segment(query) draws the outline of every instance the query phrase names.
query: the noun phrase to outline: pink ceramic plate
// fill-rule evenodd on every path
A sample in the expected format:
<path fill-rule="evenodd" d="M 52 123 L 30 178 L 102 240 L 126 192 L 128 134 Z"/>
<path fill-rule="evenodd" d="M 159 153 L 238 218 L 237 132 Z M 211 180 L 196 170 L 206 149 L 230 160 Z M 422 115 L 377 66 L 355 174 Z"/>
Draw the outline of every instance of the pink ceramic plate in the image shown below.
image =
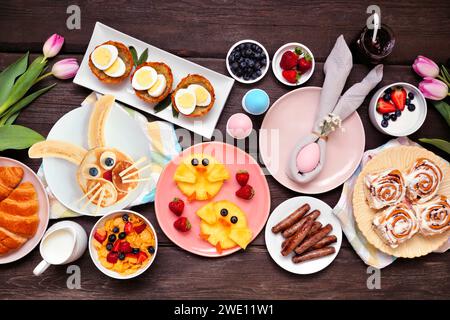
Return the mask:
<path fill-rule="evenodd" d="M 192 146 L 184 151 L 166 166 L 159 179 L 156 190 L 155 203 L 155 210 L 158 223 L 167 237 L 180 247 L 192 253 L 207 257 L 218 257 L 228 255 L 241 249 L 238 247 L 226 250 L 219 254 L 213 246 L 200 238 L 200 219 L 196 214 L 197 210 L 208 203 L 208 201 L 198 201 L 188 202 L 186 198 L 177 187 L 173 179 L 174 173 L 182 158 L 193 153 L 205 153 L 213 156 L 225 165 L 230 174 L 230 179 L 225 181 L 220 191 L 211 201 L 228 200 L 239 206 L 246 213 L 249 228 L 253 231 L 253 241 L 263 228 L 268 218 L 270 211 L 270 193 L 266 179 L 260 167 L 252 157 L 243 151 L 231 145 L 219 142 L 209 142 Z M 186 203 L 183 215 L 187 217 L 193 226 L 189 232 L 183 233 L 176 230 L 172 224 L 178 217 L 169 210 L 168 204 L 175 197 L 181 198 Z M 255 196 L 250 200 L 243 200 L 234 195 L 240 186 L 235 179 L 235 173 L 242 169 L 247 170 L 250 175 L 249 184 L 255 188 Z"/>
<path fill-rule="evenodd" d="M 288 177 L 285 171 L 292 150 L 299 139 L 311 131 L 319 104 L 321 88 L 317 87 L 304 87 L 292 91 L 279 98 L 268 111 L 263 121 L 259 135 L 260 154 L 270 174 L 281 184 L 294 191 L 309 194 L 322 193 L 336 188 L 348 179 L 356 169 L 359 164 L 365 148 L 365 133 L 361 120 L 356 112 L 343 122 L 344 131 L 338 129 L 329 136 L 327 145 L 326 162 L 322 171 L 315 179 L 310 182 L 302 184 L 295 182 Z"/>
<path fill-rule="evenodd" d="M 0 166 L 18 166 L 23 168 L 24 172 L 24 176 L 22 182 L 31 182 L 35 188 L 39 203 L 39 213 L 40 222 L 36 234 L 30 239 L 20 248 L 5 255 L 0 255 L 0 264 L 4 264 L 16 261 L 24 257 L 38 245 L 45 232 L 48 225 L 49 217 L 49 201 L 45 189 L 40 180 L 33 171 L 29 167 L 18 161 L 8 158 L 0 157 Z"/>

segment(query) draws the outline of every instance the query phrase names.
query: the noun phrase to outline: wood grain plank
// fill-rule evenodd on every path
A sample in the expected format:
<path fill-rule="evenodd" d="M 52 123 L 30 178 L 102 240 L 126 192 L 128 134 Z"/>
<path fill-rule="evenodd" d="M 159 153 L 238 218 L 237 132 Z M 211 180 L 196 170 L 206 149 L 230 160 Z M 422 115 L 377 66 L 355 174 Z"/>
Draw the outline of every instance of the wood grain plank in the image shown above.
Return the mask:
<path fill-rule="evenodd" d="M 66 37 L 65 52 L 80 53 L 84 51 L 89 40 L 96 21 L 100 21 L 130 35 L 161 48 L 182 56 L 222 58 L 233 43 L 241 39 L 252 38 L 264 44 L 271 55 L 285 42 L 299 41 L 308 46 L 316 56 L 317 61 L 324 61 L 337 36 L 342 33 L 349 42 L 356 38 L 365 24 L 367 19 L 366 8 L 373 3 L 367 0 L 333 1 L 287 1 L 261 0 L 256 3 L 250 0 L 203 1 L 199 0 L 169 1 L 153 1 L 139 0 L 131 2 L 122 0 L 113 2 L 80 0 L 75 3 L 81 7 L 81 30 L 67 30 L 66 25 L 66 9 L 74 1 L 24 0 L 3 0 L 0 4 L 0 51 L 19 52 L 26 50 L 40 51 L 44 40 L 55 31 Z M 450 29 L 442 27 L 450 23 L 450 2 L 437 0 L 427 1 L 396 1 L 382 0 L 377 2 L 381 9 L 382 21 L 392 27 L 396 34 L 397 44 L 395 50 L 387 62 L 393 64 L 410 64 L 417 54 L 425 54 L 443 63 L 448 59 L 448 51 L 445 45 L 450 37 Z"/>

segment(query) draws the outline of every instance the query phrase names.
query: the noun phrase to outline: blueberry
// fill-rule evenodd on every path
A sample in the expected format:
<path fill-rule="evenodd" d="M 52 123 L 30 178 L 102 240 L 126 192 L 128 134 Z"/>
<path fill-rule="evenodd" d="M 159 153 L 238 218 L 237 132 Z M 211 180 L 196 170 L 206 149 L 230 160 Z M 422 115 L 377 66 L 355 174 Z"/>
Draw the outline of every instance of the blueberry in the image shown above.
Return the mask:
<path fill-rule="evenodd" d="M 413 92 L 409 92 L 408 95 L 408 96 L 410 100 L 414 100 L 414 96 L 415 97 Z"/>
<path fill-rule="evenodd" d="M 191 165 L 194 166 L 198 166 L 199 162 L 200 161 L 196 158 L 193 158 L 191 161 Z"/>
<path fill-rule="evenodd" d="M 232 216 L 230 219 L 230 221 L 231 223 L 236 224 L 238 222 L 238 218 L 236 216 Z"/>
<path fill-rule="evenodd" d="M 397 119 L 397 117 L 395 113 L 392 113 L 390 116 L 390 120 L 392 121 L 396 121 Z"/>
<path fill-rule="evenodd" d="M 246 44 L 242 43 L 237 47 L 241 50 L 245 49 L 245 45 Z"/>
<path fill-rule="evenodd" d="M 248 74 L 244 74 L 243 79 L 246 81 L 250 80 L 250 76 Z"/>
<path fill-rule="evenodd" d="M 235 74 L 237 77 L 241 77 L 242 76 L 242 72 L 239 68 L 235 73 Z"/>
<path fill-rule="evenodd" d="M 122 216 L 122 220 L 126 222 L 127 222 L 129 218 L 128 214 L 123 214 Z"/>
<path fill-rule="evenodd" d="M 150 254 L 154 254 L 155 252 L 155 248 L 153 246 L 149 246 L 147 249 Z"/>
<path fill-rule="evenodd" d="M 253 68 L 255 63 L 254 62 L 253 60 L 249 60 L 248 65 L 250 68 Z"/>
<path fill-rule="evenodd" d="M 388 93 L 384 95 L 383 98 L 385 101 L 390 101 L 391 99 L 391 95 Z"/>
<path fill-rule="evenodd" d="M 120 260 L 124 260 L 126 256 L 125 253 L 121 252 L 120 254 L 119 252 L 118 259 Z"/>
<path fill-rule="evenodd" d="M 221 209 L 220 212 L 221 216 L 225 217 L 226 216 L 228 215 L 228 210 L 225 208 Z"/>
<path fill-rule="evenodd" d="M 386 94 L 390 94 L 392 92 L 392 88 L 388 88 L 384 91 Z"/>
<path fill-rule="evenodd" d="M 108 167 L 110 167 L 114 165 L 114 159 L 113 159 L 109 157 L 108 156 L 105 160 L 105 165 Z"/>
<path fill-rule="evenodd" d="M 251 57 L 253 53 L 254 52 L 250 49 L 247 49 L 246 51 L 246 55 L 247 57 Z"/>
<path fill-rule="evenodd" d="M 266 55 L 263 51 L 261 54 L 261 59 L 266 59 Z"/>
<path fill-rule="evenodd" d="M 259 70 L 261 69 L 261 64 L 258 62 L 257 61 L 254 65 L 254 69 Z"/>
<path fill-rule="evenodd" d="M 228 59 L 230 63 L 233 63 L 235 60 L 235 55 L 233 54 L 231 54 Z"/>
<path fill-rule="evenodd" d="M 259 60 L 261 56 L 260 53 L 254 52 L 256 53 L 252 56 L 257 60 Z"/>
<path fill-rule="evenodd" d="M 233 62 L 231 65 L 231 69 L 235 71 L 236 70 L 238 69 L 239 65 L 237 62 Z"/>
<path fill-rule="evenodd" d="M 381 126 L 384 128 L 388 127 L 388 120 L 384 119 L 381 121 Z"/>
<path fill-rule="evenodd" d="M 258 78 L 259 77 L 263 74 L 262 73 L 260 69 L 259 69 L 255 72 Z"/>
<path fill-rule="evenodd" d="M 238 51 L 236 51 L 234 55 L 236 60 L 240 58 L 241 56 L 240 52 Z"/>
<path fill-rule="evenodd" d="M 402 112 L 401 110 L 397 110 L 396 109 L 395 114 L 397 118 L 401 116 Z"/>
<path fill-rule="evenodd" d="M 413 111 L 414 111 L 416 107 L 415 106 L 415 105 L 411 103 L 411 104 L 408 105 L 408 110 L 412 112 Z"/>
<path fill-rule="evenodd" d="M 383 115 L 383 119 L 385 120 L 389 120 L 389 115 L 390 114 L 386 113 L 384 114 Z"/>
<path fill-rule="evenodd" d="M 207 158 L 203 158 L 205 159 L 202 159 L 202 165 L 204 166 L 208 166 L 209 164 L 209 160 Z"/>
<path fill-rule="evenodd" d="M 245 49 L 251 49 L 251 43 L 245 43 Z"/>
<path fill-rule="evenodd" d="M 256 44 L 252 44 L 251 47 L 251 48 L 254 52 L 258 47 Z"/>
<path fill-rule="evenodd" d="M 117 227 L 114 227 L 113 230 L 114 233 L 117 233 L 121 230 Z"/>
<path fill-rule="evenodd" d="M 98 174 L 98 169 L 94 167 L 93 167 L 89 169 L 89 173 L 92 177 L 96 177 Z"/>
<path fill-rule="evenodd" d="M 111 234 L 110 236 L 109 234 L 108 241 L 108 242 L 112 243 L 116 241 L 116 236 L 115 234 Z"/>
<path fill-rule="evenodd" d="M 267 61 L 264 57 L 263 59 L 261 59 L 260 63 L 263 67 L 264 66 L 267 64 Z"/>
<path fill-rule="evenodd" d="M 132 251 L 133 254 L 136 254 L 140 252 L 140 249 L 138 248 L 133 248 Z"/>
<path fill-rule="evenodd" d="M 111 243 L 107 243 L 106 248 L 109 252 L 110 251 L 113 249 L 113 244 Z"/>
<path fill-rule="evenodd" d="M 118 238 L 122 240 L 123 239 L 125 239 L 126 235 L 126 233 L 125 232 L 121 232 L 120 234 L 119 232 Z"/>
<path fill-rule="evenodd" d="M 240 69 L 243 69 L 247 67 L 247 63 L 244 61 L 242 62 L 241 62 L 239 66 L 242 68 Z"/>

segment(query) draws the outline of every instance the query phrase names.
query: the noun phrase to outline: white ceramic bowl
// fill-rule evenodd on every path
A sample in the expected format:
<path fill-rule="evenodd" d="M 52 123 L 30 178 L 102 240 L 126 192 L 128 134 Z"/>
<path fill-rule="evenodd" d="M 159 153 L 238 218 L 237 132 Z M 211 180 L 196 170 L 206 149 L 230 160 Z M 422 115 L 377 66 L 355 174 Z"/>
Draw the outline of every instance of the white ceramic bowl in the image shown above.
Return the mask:
<path fill-rule="evenodd" d="M 152 264 L 155 259 L 157 253 L 158 245 L 158 241 L 157 236 L 155 230 L 153 226 L 148 219 L 141 214 L 134 211 L 128 210 L 120 210 L 108 213 L 98 220 L 91 231 L 89 238 L 89 252 L 92 260 L 97 268 L 106 275 L 112 278 L 123 280 L 126 279 L 130 279 L 136 277 L 140 275 L 148 269 Z M 103 266 L 99 261 L 97 251 L 93 244 L 95 230 L 100 227 L 104 225 L 105 221 L 118 216 L 122 216 L 124 213 L 133 214 L 143 219 L 153 232 L 155 239 L 155 252 L 151 257 L 151 261 L 145 266 L 134 273 L 129 275 L 122 275 L 114 271 L 108 269 Z"/>
<path fill-rule="evenodd" d="M 266 74 L 269 68 L 270 62 L 269 54 L 264 46 L 258 42 L 254 40 L 246 39 L 247 40 L 242 40 L 237 42 L 231 46 L 228 52 L 225 61 L 226 59 L 226 66 L 229 73 L 235 80 L 242 83 L 247 84 L 255 83 L 262 79 Z M 233 49 L 237 46 L 241 44 L 242 43 L 252 43 L 258 45 L 263 51 L 265 53 L 267 62 L 265 67 L 261 70 L 261 76 L 253 80 L 245 80 L 241 77 L 237 77 L 231 70 L 231 68 L 228 59 Z"/>
<path fill-rule="evenodd" d="M 407 136 L 417 131 L 425 121 L 427 113 L 427 106 L 425 98 L 418 88 L 408 83 L 402 82 L 395 82 L 397 83 L 390 84 L 379 89 L 372 98 L 369 105 L 369 116 L 373 125 L 381 132 L 389 135 L 398 137 Z M 381 126 L 381 122 L 384 116 L 376 111 L 377 100 L 384 95 L 384 92 L 387 88 L 401 86 L 405 89 L 407 93 L 412 92 L 414 95 L 414 100 L 411 101 L 416 107 L 413 112 L 409 111 L 406 105 L 401 116 L 395 121 L 389 120 L 389 125 L 385 128 Z"/>
<path fill-rule="evenodd" d="M 313 73 L 315 68 L 315 60 L 314 56 L 311 51 L 308 47 L 300 43 L 295 42 L 291 42 L 284 45 L 279 48 L 274 55 L 272 61 L 272 70 L 277 79 L 282 83 L 288 86 L 298 86 L 304 83 L 309 80 Z M 301 75 L 300 79 L 295 84 L 290 82 L 286 81 L 282 75 L 282 69 L 280 65 L 281 58 L 284 52 L 289 51 L 294 51 L 295 47 L 299 47 L 304 50 L 311 56 L 312 60 L 312 65 L 311 69 L 306 72 L 307 73 Z"/>

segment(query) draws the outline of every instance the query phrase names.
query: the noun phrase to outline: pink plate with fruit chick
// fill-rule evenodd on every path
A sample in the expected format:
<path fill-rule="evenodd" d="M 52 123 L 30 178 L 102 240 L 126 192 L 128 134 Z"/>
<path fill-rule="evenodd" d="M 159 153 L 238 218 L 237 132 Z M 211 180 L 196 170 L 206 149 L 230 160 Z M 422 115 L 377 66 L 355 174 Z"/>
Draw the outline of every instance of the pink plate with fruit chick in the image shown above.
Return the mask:
<path fill-rule="evenodd" d="M 156 188 L 155 205 L 156 216 L 159 224 L 165 235 L 177 245 L 185 250 L 195 254 L 207 257 L 219 257 L 228 255 L 247 247 L 250 242 L 254 240 L 264 227 L 270 212 L 270 194 L 267 182 L 262 170 L 255 160 L 248 154 L 232 145 L 220 142 L 208 142 L 195 145 L 185 150 L 167 164 L 160 177 Z M 181 199 L 185 206 L 178 201 L 173 203 L 174 198 Z M 186 231 L 187 227 L 186 218 L 189 222 L 191 228 Z"/>
<path fill-rule="evenodd" d="M 259 146 L 262 159 L 271 175 L 281 184 L 294 191 L 307 194 L 316 194 L 326 192 L 337 187 L 346 181 L 353 173 L 359 165 L 365 148 L 365 134 L 363 125 L 357 111 L 349 116 L 342 124 L 342 130 L 338 129 L 328 137 L 327 148 L 324 167 L 317 177 L 308 183 L 299 183 L 289 178 L 286 171 L 291 152 L 299 138 L 311 132 L 319 104 L 321 87 L 304 87 L 292 91 L 279 98 L 271 107 L 266 114 L 259 133 Z"/>

